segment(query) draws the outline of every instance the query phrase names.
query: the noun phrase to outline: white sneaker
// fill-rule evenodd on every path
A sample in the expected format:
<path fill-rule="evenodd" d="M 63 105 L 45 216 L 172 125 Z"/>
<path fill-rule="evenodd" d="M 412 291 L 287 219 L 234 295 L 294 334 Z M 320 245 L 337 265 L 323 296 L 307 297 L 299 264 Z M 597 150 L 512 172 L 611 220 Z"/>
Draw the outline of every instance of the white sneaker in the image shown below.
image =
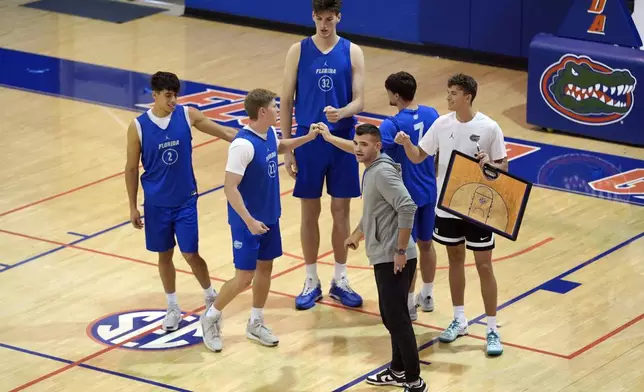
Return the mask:
<path fill-rule="evenodd" d="M 203 341 L 207 348 L 215 352 L 220 352 L 223 347 L 223 342 L 221 338 L 222 322 L 222 314 L 216 317 L 208 317 L 205 313 L 200 317 L 200 321 L 202 329 Z"/>
<path fill-rule="evenodd" d="M 166 314 L 163 320 L 162 325 L 162 329 L 167 332 L 176 331 L 182 318 L 181 312 L 180 308 L 176 305 L 171 305 L 173 306 L 169 306 Z"/>
<path fill-rule="evenodd" d="M 416 297 L 416 302 L 421 309 L 425 312 L 432 312 L 434 309 L 434 302 L 433 297 L 429 296 L 423 297 L 421 292 L 419 292 Z"/>
<path fill-rule="evenodd" d="M 408 308 L 411 321 L 417 321 L 418 318 L 417 309 L 416 305 L 413 306 Z"/>
<path fill-rule="evenodd" d="M 253 323 L 249 320 L 246 331 L 247 338 L 260 342 L 263 345 L 271 347 L 277 346 L 280 340 L 273 334 L 271 330 L 264 325 L 263 319 L 256 319 Z"/>
<path fill-rule="evenodd" d="M 215 292 L 215 296 L 211 297 L 205 297 L 205 307 L 206 305 L 204 312 L 205 312 L 213 305 L 218 294 L 218 293 Z"/>
<path fill-rule="evenodd" d="M 417 297 L 413 295 L 412 299 L 412 303 L 409 303 L 409 298 L 407 305 L 408 305 L 408 309 L 411 321 L 416 321 L 418 317 L 417 311 L 417 307 L 419 306 L 416 302 Z"/>

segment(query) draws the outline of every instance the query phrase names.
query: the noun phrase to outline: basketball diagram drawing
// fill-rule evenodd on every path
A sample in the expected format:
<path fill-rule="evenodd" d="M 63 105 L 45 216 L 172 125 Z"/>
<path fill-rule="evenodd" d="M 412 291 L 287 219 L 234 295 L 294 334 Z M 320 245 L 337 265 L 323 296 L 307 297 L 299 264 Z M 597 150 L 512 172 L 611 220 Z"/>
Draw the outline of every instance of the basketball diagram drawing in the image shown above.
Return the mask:
<path fill-rule="evenodd" d="M 451 209 L 465 213 L 468 217 L 485 224 L 508 232 L 512 228 L 508 228 L 509 218 L 508 207 L 500 194 L 493 189 L 480 183 L 467 183 L 460 186 L 449 200 L 448 205 Z"/>

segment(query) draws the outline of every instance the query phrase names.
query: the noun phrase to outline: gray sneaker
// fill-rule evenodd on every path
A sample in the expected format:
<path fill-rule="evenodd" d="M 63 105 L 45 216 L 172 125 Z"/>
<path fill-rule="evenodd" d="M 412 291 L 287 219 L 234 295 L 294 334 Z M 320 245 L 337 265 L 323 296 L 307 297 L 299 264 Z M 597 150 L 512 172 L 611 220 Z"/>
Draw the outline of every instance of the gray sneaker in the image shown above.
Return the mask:
<path fill-rule="evenodd" d="M 410 307 L 408 303 L 409 310 L 408 308 L 411 321 L 416 321 L 418 317 L 417 310 L 417 306 L 419 305 L 414 304 Z"/>
<path fill-rule="evenodd" d="M 179 307 L 175 305 L 169 306 L 166 314 L 163 320 L 162 325 L 162 329 L 167 332 L 171 332 L 177 330 L 182 317 L 181 311 Z"/>
<path fill-rule="evenodd" d="M 271 347 L 277 346 L 280 340 L 274 335 L 270 329 L 265 326 L 262 319 L 257 319 L 251 324 L 250 319 L 247 327 L 246 334 L 247 338 L 260 342 L 263 345 Z"/>
<path fill-rule="evenodd" d="M 433 297 L 429 296 L 424 297 L 423 298 L 422 293 L 419 292 L 416 297 L 416 302 L 421 308 L 424 312 L 432 312 L 434 309 L 434 302 Z"/>
<path fill-rule="evenodd" d="M 222 315 L 215 317 L 209 317 L 203 314 L 200 319 L 202 330 L 203 341 L 207 348 L 215 352 L 220 352 L 223 347 L 223 342 L 221 338 L 222 322 Z"/>

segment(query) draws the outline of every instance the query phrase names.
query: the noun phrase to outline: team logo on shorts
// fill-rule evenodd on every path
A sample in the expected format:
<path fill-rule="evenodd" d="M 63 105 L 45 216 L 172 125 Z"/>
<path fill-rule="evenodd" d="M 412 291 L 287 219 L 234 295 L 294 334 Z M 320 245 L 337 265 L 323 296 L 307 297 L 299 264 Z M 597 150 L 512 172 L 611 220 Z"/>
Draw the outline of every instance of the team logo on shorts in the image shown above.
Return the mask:
<path fill-rule="evenodd" d="M 127 340 L 127 342 L 119 347 L 137 350 L 165 350 L 181 348 L 202 343 L 202 329 L 197 315 L 184 316 L 177 331 L 167 332 L 161 329 L 161 325 L 166 313 L 166 310 L 137 310 L 109 315 L 93 322 L 87 329 L 88 335 L 95 340 L 106 345 L 117 345 Z"/>
<path fill-rule="evenodd" d="M 566 54 L 557 62 L 551 65 L 543 72 L 540 82 L 540 91 L 543 98 L 550 108 L 561 116 L 580 124 L 595 126 L 607 125 L 621 121 L 630 113 L 634 105 L 634 91 L 637 81 L 628 69 L 614 69 L 587 56 L 579 56 L 572 54 Z"/>

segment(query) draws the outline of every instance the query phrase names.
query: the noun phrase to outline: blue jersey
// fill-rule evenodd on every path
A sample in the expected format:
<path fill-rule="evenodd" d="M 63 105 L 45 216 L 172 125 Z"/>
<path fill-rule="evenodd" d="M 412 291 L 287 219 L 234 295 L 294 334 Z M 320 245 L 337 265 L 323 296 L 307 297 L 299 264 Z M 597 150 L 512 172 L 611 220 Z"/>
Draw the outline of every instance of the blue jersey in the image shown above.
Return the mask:
<path fill-rule="evenodd" d="M 393 142 L 398 131 L 403 131 L 409 135 L 413 144 L 417 145 L 439 115 L 435 109 L 427 106 L 418 105 L 418 110 L 404 109 L 394 116 L 383 121 L 380 127 L 382 138 L 382 151 L 386 153 L 396 162 L 401 164 L 403 181 L 415 203 L 420 207 L 432 202 L 436 203 L 436 181 L 434 159 L 430 156 L 420 164 L 414 164 L 407 157 L 403 147 Z"/>
<path fill-rule="evenodd" d="M 343 119 L 336 123 L 329 123 L 323 110 L 327 105 L 338 109 L 346 106 L 353 100 L 352 91 L 352 69 L 350 51 L 351 42 L 341 37 L 334 48 L 326 55 L 319 50 L 311 37 L 301 40 L 301 49 L 297 77 L 295 104 L 295 117 L 298 125 L 307 128 L 313 123 L 322 122 L 326 123 L 331 131 L 353 129 L 358 121 L 354 116 Z"/>
<path fill-rule="evenodd" d="M 191 197 L 197 195 L 197 186 L 192 164 L 192 135 L 187 114 L 182 105 L 176 105 L 166 129 L 162 129 L 150 119 L 148 113 L 144 113 L 137 118 L 141 133 L 141 159 L 144 171 L 141 177 L 141 182 L 144 193 L 145 204 L 164 207 L 176 207 L 181 206 Z"/>
<path fill-rule="evenodd" d="M 277 151 L 278 147 L 275 132 L 269 129 L 265 140 L 248 129 L 241 129 L 235 138 L 244 138 L 252 143 L 254 150 L 253 158 L 246 168 L 238 189 L 246 207 L 253 218 L 268 225 L 277 223 L 281 215 L 280 186 L 279 181 Z M 229 225 L 237 227 L 245 227 L 245 223 L 228 202 Z"/>

